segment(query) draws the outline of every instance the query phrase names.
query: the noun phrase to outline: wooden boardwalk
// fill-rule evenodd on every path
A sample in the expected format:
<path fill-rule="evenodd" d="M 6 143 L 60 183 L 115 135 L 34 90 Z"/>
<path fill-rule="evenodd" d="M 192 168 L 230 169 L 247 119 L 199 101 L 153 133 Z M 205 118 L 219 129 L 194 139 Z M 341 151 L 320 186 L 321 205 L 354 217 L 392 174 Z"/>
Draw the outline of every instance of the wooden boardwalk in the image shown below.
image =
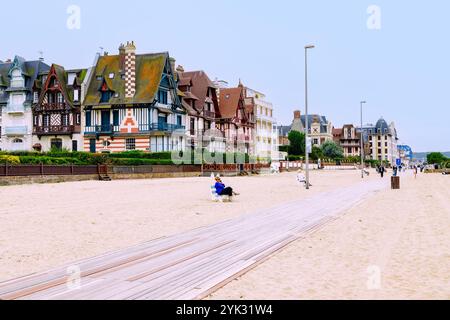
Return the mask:
<path fill-rule="evenodd" d="M 326 223 L 338 218 L 339 214 L 353 206 L 378 190 L 386 188 L 386 183 L 381 180 L 374 180 L 302 200 L 290 202 L 279 206 L 174 236 L 154 240 L 125 249 L 70 264 L 44 272 L 0 283 L 0 299 L 5 300 L 25 299 L 40 300 L 123 300 L 127 299 L 148 300 L 178 300 L 201 299 L 251 269 L 288 244 L 306 236 Z M 75 287 L 69 272 L 73 267 L 79 268 L 81 276 L 80 285 Z"/>

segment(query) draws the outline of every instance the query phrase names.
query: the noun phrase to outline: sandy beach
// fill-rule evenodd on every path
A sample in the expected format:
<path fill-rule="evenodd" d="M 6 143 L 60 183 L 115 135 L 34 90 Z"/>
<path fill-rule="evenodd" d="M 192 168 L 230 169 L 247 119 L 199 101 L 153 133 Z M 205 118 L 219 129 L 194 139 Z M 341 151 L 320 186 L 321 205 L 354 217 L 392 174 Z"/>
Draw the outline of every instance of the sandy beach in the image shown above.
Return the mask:
<path fill-rule="evenodd" d="M 99 182 L 95 181 L 58 184 L 2 187 L 0 193 L 0 281 L 52 268 L 69 262 L 94 256 L 154 239 L 209 225 L 293 200 L 316 196 L 321 193 L 355 184 L 361 181 L 358 171 L 344 172 L 314 172 L 312 176 L 313 188 L 308 192 L 298 185 L 293 173 L 271 176 L 224 178 L 225 182 L 241 193 L 235 202 L 228 204 L 212 203 L 209 192 L 211 178 L 195 178 Z M 387 190 L 379 193 L 344 214 L 336 221 L 327 225 L 306 239 L 294 243 L 239 279 L 214 294 L 212 299 L 278 299 L 439 298 L 449 298 L 449 208 L 447 203 L 449 182 L 447 177 L 435 175 L 422 175 L 416 180 L 409 176 L 403 178 L 401 191 Z M 367 283 L 376 270 L 381 272 L 379 289 L 367 290 Z M 373 174 L 368 179 L 381 179 Z"/>
<path fill-rule="evenodd" d="M 340 219 L 327 225 L 308 238 L 292 244 L 266 262 L 212 295 L 210 299 L 374 299 L 450 299 L 450 204 L 450 182 L 448 176 L 437 175 L 420 175 L 415 181 L 412 176 L 402 177 L 402 189 L 398 191 L 388 190 L 381 192 L 363 203 L 344 213 Z"/>

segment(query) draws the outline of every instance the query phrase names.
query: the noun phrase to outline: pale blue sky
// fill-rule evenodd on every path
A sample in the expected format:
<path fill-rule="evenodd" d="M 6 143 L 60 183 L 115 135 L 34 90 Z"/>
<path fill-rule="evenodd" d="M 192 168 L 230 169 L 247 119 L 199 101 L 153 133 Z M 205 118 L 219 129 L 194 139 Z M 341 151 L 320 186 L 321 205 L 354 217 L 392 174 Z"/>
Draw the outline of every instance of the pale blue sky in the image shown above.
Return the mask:
<path fill-rule="evenodd" d="M 140 53 L 163 51 L 169 51 L 186 70 L 203 69 L 213 78 L 217 77 L 228 81 L 235 86 L 241 77 L 246 85 L 266 93 L 275 106 L 275 115 L 282 124 L 290 124 L 294 108 L 304 110 L 304 44 L 313 43 L 318 47 L 310 52 L 310 110 L 327 116 L 337 126 L 359 122 L 359 100 L 368 100 L 365 113 L 365 122 L 375 123 L 381 115 L 388 121 L 395 121 L 402 143 L 410 144 L 415 151 L 450 151 L 450 107 L 448 97 L 450 90 L 450 44 L 448 40 L 450 27 L 450 2 L 441 0 L 417 1 L 395 0 L 298 1 L 227 0 L 155 1 L 129 0 L 125 1 L 49 0 L 31 1 L 17 0 L 0 3 L 4 29 L 0 61 L 18 54 L 28 59 L 38 59 L 38 51 L 42 50 L 48 63 L 57 63 L 69 68 L 87 67 L 91 64 L 100 46 L 112 54 L 116 54 L 119 43 L 134 40 Z M 70 30 L 66 27 L 67 7 L 73 4 L 81 7 L 81 30 Z M 367 25 L 367 8 L 373 4 L 381 7 L 381 30 L 368 30 Z"/>

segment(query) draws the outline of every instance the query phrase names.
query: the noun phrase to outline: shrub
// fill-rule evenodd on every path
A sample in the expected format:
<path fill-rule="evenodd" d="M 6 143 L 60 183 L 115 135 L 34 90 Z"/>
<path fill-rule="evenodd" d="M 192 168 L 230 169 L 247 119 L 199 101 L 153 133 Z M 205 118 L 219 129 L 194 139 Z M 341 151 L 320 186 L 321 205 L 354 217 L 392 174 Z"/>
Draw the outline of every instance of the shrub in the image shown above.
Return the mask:
<path fill-rule="evenodd" d="M 112 159 L 111 163 L 114 165 L 125 166 L 131 166 L 150 165 L 169 165 L 173 164 L 171 160 L 165 159 L 148 159 L 128 158 L 114 158 L 116 159 Z"/>
<path fill-rule="evenodd" d="M 85 164 L 78 159 L 65 157 L 63 158 L 52 157 L 42 156 L 38 157 L 32 156 L 21 156 L 20 159 L 20 163 L 25 164 L 32 164 L 39 165 L 37 164 L 50 165 L 70 165 L 72 164 L 77 165 L 81 165 Z"/>
<path fill-rule="evenodd" d="M 20 164 L 20 158 L 18 156 L 4 155 L 0 155 L 0 163 L 3 164 L 7 163 L 8 164 Z"/>

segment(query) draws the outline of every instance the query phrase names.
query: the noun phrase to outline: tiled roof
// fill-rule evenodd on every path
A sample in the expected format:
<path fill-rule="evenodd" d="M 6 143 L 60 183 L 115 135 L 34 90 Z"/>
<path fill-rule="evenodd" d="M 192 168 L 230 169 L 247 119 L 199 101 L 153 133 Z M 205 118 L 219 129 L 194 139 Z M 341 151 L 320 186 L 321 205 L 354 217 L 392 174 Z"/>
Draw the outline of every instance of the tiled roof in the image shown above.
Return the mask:
<path fill-rule="evenodd" d="M 222 118 L 234 118 L 237 114 L 238 109 L 240 100 L 242 96 L 242 88 L 238 87 L 239 88 L 231 88 L 221 89 L 220 92 L 219 107 Z"/>
<path fill-rule="evenodd" d="M 23 74 L 25 78 L 25 89 L 27 94 L 26 101 L 31 103 L 32 97 L 32 88 L 40 73 L 47 72 L 50 68 L 50 67 L 42 61 L 26 61 L 23 57 L 16 56 L 13 62 L 0 63 L 0 84 L 4 87 L 10 87 L 10 73 L 13 67 L 17 66 L 17 67 L 21 68 Z M 0 95 L 0 104 L 7 103 L 9 95 L 7 91 Z"/>
<path fill-rule="evenodd" d="M 209 88 L 216 88 L 212 82 L 204 71 L 191 71 L 189 72 L 184 72 L 179 74 L 180 81 L 179 86 L 187 85 L 191 86 L 191 93 L 198 99 L 195 103 L 195 108 L 200 112 L 202 112 L 206 101 L 207 103 L 207 94 Z"/>
<path fill-rule="evenodd" d="M 96 105 L 100 104 L 101 94 L 99 90 L 105 80 L 110 90 L 120 95 L 117 97 L 112 97 L 109 104 L 130 104 L 153 103 L 160 85 L 165 66 L 169 57 L 168 53 L 157 53 L 155 54 L 150 54 L 136 55 L 136 95 L 132 98 L 125 98 L 125 81 L 122 77 L 123 70 L 120 70 L 120 55 L 104 56 L 100 57 L 94 71 L 93 76 L 89 85 L 84 103 L 86 105 Z M 110 80 L 110 74 L 114 74 L 114 78 Z"/>

